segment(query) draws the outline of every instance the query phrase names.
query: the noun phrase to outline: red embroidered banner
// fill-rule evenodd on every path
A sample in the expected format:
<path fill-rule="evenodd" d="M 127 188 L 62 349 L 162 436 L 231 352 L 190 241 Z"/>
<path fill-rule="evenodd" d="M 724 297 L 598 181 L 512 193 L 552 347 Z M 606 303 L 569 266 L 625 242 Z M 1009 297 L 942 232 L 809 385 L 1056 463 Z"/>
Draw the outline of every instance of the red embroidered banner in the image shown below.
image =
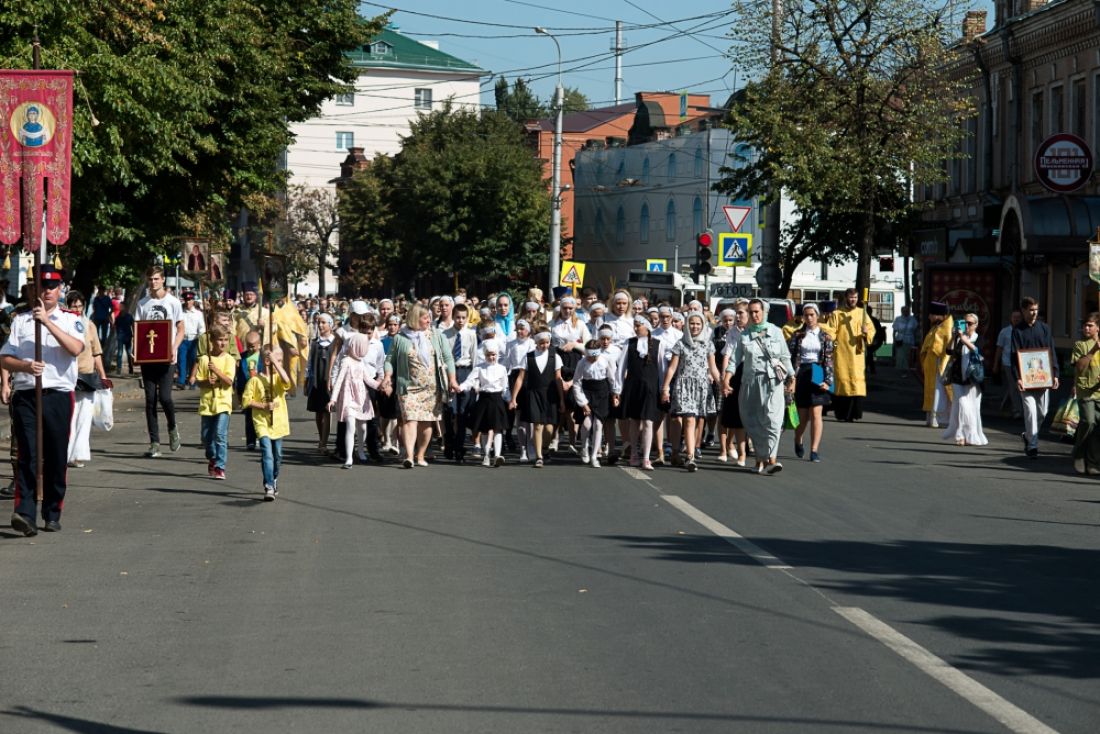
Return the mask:
<path fill-rule="evenodd" d="M 0 243 L 15 244 L 23 237 L 25 249 L 34 252 L 40 248 L 44 179 L 49 179 L 48 200 L 45 204 L 47 240 L 55 245 L 63 245 L 69 239 L 69 210 L 71 183 L 72 108 L 72 71 L 48 70 L 1 70 L 0 75 L 0 212 Z M 29 206 L 21 201 L 20 178 L 29 196 Z"/>

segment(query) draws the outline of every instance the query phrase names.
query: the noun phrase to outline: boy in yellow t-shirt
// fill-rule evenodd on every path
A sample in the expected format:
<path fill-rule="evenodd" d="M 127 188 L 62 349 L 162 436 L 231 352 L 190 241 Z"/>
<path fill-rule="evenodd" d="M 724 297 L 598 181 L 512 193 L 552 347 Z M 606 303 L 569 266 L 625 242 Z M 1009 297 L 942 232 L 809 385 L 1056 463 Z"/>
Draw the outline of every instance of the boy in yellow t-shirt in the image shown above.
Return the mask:
<path fill-rule="evenodd" d="M 285 395 L 292 384 L 282 364 L 282 354 L 280 348 L 267 345 L 262 349 L 263 369 L 248 381 L 242 396 L 242 405 L 251 410 L 253 424 L 260 449 L 265 501 L 274 501 L 278 493 L 277 484 L 282 457 L 282 438 L 290 434 L 288 413 Z M 269 379 L 269 371 L 274 372 Z"/>
<path fill-rule="evenodd" d="M 226 477 L 225 469 L 227 454 L 229 417 L 232 410 L 232 386 L 236 360 L 228 353 L 229 333 L 224 327 L 216 325 L 209 332 L 211 344 L 209 355 L 199 358 L 196 365 L 195 378 L 200 387 L 199 412 L 201 419 L 201 438 L 208 461 L 208 474 L 214 479 L 223 481 Z"/>

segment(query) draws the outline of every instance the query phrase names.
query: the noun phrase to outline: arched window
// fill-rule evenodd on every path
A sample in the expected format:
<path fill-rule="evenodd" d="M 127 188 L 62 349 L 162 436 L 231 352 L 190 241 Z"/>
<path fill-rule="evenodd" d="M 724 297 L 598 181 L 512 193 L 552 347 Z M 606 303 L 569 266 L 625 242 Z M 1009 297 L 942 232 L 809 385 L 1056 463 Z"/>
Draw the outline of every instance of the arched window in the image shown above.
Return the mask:
<path fill-rule="evenodd" d="M 668 157 L 668 166 L 667 177 L 670 182 L 675 180 L 677 177 L 677 161 L 675 153 L 670 153 Z"/>
<path fill-rule="evenodd" d="M 675 201 L 670 198 L 666 207 L 666 239 L 669 241 L 674 241 L 676 236 L 676 210 Z"/>
<path fill-rule="evenodd" d="M 650 211 L 647 203 L 643 203 L 641 210 L 640 217 L 639 234 L 640 242 L 644 244 L 649 242 L 650 222 Z"/>
<path fill-rule="evenodd" d="M 605 243 L 604 230 L 604 218 L 602 209 L 597 209 L 595 217 L 595 221 L 594 240 L 598 243 Z"/>
<path fill-rule="evenodd" d="M 700 197 L 695 197 L 693 203 L 693 230 L 696 232 L 700 232 L 704 230 L 703 218 L 703 205 Z"/>
<path fill-rule="evenodd" d="M 650 182 L 650 163 L 648 157 L 643 160 L 642 169 L 641 180 L 644 185 L 648 185 Z"/>
<path fill-rule="evenodd" d="M 617 211 L 616 217 L 615 234 L 615 243 L 618 245 L 623 245 L 625 241 L 625 213 L 624 209 L 621 205 Z"/>
<path fill-rule="evenodd" d="M 704 174 L 704 160 L 702 147 L 696 149 L 694 156 L 694 176 L 697 178 L 702 178 Z"/>

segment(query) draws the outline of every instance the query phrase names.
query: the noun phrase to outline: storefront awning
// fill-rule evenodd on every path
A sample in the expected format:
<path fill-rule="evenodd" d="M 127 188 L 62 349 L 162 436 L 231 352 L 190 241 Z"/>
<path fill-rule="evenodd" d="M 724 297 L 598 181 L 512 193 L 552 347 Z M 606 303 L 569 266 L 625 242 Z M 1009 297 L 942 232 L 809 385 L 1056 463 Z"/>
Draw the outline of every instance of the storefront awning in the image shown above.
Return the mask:
<path fill-rule="evenodd" d="M 1094 235 L 1100 225 L 1100 197 L 1090 196 L 1058 195 L 1054 196 L 1009 196 L 1002 209 L 1001 230 L 996 242 L 997 253 L 1009 253 L 1018 248 L 1020 252 L 1035 254 L 1067 254 L 1082 255 L 1086 250 L 1086 244 Z M 1018 243 L 1006 240 L 1018 239 Z"/>

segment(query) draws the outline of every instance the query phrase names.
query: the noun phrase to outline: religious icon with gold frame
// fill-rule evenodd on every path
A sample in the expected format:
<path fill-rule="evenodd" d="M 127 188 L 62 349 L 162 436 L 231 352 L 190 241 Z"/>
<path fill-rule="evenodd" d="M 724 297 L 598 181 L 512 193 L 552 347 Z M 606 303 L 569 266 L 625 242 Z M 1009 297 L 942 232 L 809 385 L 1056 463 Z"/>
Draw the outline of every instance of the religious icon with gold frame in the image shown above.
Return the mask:
<path fill-rule="evenodd" d="M 136 350 L 133 356 L 135 364 L 163 364 L 172 362 L 174 349 L 172 340 L 174 333 L 173 322 L 169 320 L 139 320 L 134 322 Z"/>
<path fill-rule="evenodd" d="M 1053 374 L 1051 354 L 1050 350 L 1046 348 L 1017 349 L 1017 365 L 1022 385 L 1024 390 L 1033 390 L 1053 388 Z"/>

